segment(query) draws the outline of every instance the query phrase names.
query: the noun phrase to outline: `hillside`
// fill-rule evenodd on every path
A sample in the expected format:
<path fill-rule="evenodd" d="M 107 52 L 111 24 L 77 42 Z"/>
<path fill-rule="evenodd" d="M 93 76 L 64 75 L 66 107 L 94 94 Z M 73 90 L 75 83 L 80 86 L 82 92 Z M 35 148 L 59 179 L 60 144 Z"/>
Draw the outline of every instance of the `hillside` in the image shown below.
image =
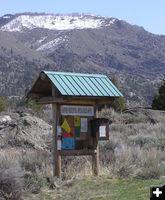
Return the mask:
<path fill-rule="evenodd" d="M 56 64 L 47 58 L 45 58 L 39 53 L 34 50 L 29 48 L 25 46 L 21 43 L 19 42 L 10 34 L 0 31 L 0 86 L 1 84 L 0 90 L 0 94 L 6 96 L 21 96 L 24 94 L 24 90 L 26 89 L 28 85 L 31 85 L 34 80 L 35 77 L 38 72 L 44 69 L 49 69 L 50 67 L 51 66 L 55 68 Z"/>
<path fill-rule="evenodd" d="M 111 78 L 115 76 L 118 78 L 119 85 L 127 100 L 127 104 L 150 105 L 154 94 L 162 79 L 165 72 L 165 36 L 151 34 L 142 27 L 136 26 L 115 18 L 108 18 L 99 16 L 74 14 L 66 15 L 62 15 L 27 13 L 12 15 L 6 15 L 0 18 L 0 30 L 2 36 L 8 34 L 8 38 L 12 37 L 14 41 L 14 47 L 10 47 L 9 43 L 1 37 L 1 49 L 0 56 L 4 63 L 0 64 L 0 68 L 3 78 L 0 82 L 3 86 L 0 91 L 4 95 L 22 95 L 25 88 L 30 86 L 32 81 L 37 75 L 41 69 L 47 69 L 63 71 L 90 72 L 107 74 Z M 11 51 L 13 61 L 18 60 L 17 53 L 14 49 L 18 49 L 21 48 L 21 55 L 13 73 L 16 78 L 12 84 L 3 80 L 10 79 L 9 72 L 13 68 L 13 64 L 8 61 L 11 60 Z M 10 50 L 5 54 L 4 50 L 6 48 Z M 6 71 L 9 62 L 11 67 Z M 17 75 L 19 71 L 21 78 Z M 26 60 L 29 64 L 21 60 Z M 31 63 L 32 56 L 33 58 Z"/>

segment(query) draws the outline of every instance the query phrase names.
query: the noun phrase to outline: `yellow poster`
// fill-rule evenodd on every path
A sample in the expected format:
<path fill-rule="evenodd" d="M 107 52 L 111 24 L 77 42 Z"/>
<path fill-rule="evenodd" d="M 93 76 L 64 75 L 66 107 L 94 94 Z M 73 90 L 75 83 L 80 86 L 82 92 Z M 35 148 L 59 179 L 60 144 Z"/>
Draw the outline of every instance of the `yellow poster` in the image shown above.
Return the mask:
<path fill-rule="evenodd" d="M 80 117 L 78 116 L 74 116 L 74 126 L 76 127 L 80 127 Z"/>
<path fill-rule="evenodd" d="M 62 129 L 68 133 L 71 131 L 70 127 L 65 117 L 64 120 L 61 126 L 61 128 L 64 128 Z"/>

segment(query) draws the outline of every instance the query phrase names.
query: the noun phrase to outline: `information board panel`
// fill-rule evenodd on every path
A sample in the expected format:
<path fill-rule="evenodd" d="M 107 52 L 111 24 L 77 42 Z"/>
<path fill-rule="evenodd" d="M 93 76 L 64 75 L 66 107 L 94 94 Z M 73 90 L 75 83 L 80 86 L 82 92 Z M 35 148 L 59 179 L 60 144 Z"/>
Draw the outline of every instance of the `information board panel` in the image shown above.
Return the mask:
<path fill-rule="evenodd" d="M 63 105 L 60 107 L 61 115 L 67 116 L 65 115 L 70 116 L 94 116 L 94 107 L 92 106 L 75 106 L 67 105 Z"/>

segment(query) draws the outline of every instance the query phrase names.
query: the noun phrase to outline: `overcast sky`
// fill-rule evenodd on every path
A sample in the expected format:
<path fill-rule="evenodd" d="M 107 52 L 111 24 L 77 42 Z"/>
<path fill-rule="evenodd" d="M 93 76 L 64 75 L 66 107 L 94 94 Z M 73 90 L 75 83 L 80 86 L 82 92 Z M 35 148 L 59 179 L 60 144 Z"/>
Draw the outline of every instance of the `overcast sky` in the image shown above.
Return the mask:
<path fill-rule="evenodd" d="M 11 13 L 12 14 L 23 12 L 35 12 L 58 13 L 63 13 L 63 14 L 75 12 L 80 13 L 88 13 L 110 17 L 115 17 L 120 19 L 125 20 L 130 23 L 142 26 L 147 30 L 153 33 L 165 35 L 165 0 L 0 0 L 0 16 Z"/>

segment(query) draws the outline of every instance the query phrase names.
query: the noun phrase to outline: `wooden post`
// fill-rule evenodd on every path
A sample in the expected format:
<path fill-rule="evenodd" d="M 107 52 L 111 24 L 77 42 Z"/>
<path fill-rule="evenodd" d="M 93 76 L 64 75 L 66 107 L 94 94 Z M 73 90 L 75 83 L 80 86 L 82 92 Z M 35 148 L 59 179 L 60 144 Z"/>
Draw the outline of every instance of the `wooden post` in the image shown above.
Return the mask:
<path fill-rule="evenodd" d="M 56 103 L 57 104 L 52 104 L 53 121 L 53 136 L 52 141 L 53 149 L 52 154 L 53 152 L 53 176 L 60 177 L 61 173 L 61 157 L 58 151 L 57 146 L 57 138 L 58 140 L 57 133 L 57 126 L 59 125 L 60 109 L 60 105 Z M 55 90 L 53 86 L 52 87 L 52 96 L 55 96 Z"/>
<path fill-rule="evenodd" d="M 98 176 L 99 174 L 99 146 L 98 141 L 98 137 L 96 134 L 96 138 L 93 139 L 93 144 L 96 152 L 94 152 L 96 153 L 92 155 L 92 166 L 93 174 L 94 176 Z M 95 107 L 95 117 L 98 118 L 98 111 Z"/>

